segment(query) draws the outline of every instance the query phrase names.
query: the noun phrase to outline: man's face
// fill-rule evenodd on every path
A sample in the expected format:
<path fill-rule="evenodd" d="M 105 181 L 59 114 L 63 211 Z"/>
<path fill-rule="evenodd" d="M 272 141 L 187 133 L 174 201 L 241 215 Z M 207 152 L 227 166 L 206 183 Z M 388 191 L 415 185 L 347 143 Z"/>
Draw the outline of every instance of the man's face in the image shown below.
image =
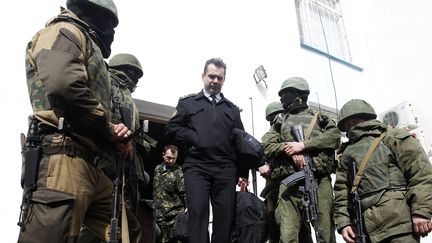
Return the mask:
<path fill-rule="evenodd" d="M 172 153 L 171 149 L 169 149 L 165 151 L 163 155 L 163 158 L 166 164 L 170 166 L 174 165 L 176 163 L 177 155 L 178 155 L 177 152 Z"/>
<path fill-rule="evenodd" d="M 214 64 L 209 64 L 207 67 L 207 72 L 202 75 L 202 79 L 204 84 L 204 88 L 208 93 L 213 94 L 217 94 L 221 92 L 222 87 L 225 80 L 225 70 L 223 67 L 221 68 L 216 67 Z"/>
<path fill-rule="evenodd" d="M 136 69 L 128 67 L 124 68 L 121 70 L 130 78 L 132 82 L 130 84 L 129 82 L 128 88 L 131 92 L 132 93 L 134 92 L 137 86 L 137 85 L 139 78 L 139 73 Z"/>
<path fill-rule="evenodd" d="M 358 118 L 352 118 L 348 120 L 347 120 L 344 125 L 344 127 L 345 131 L 349 131 L 351 128 L 352 127 L 357 125 L 365 121 L 364 119 Z"/>

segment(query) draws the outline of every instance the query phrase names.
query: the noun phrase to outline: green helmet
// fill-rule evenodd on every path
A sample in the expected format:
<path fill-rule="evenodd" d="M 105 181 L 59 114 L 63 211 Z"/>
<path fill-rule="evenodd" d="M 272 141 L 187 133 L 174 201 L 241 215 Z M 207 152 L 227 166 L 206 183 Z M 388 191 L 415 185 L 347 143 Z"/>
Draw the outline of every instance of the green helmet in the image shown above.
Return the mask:
<path fill-rule="evenodd" d="M 271 117 L 273 114 L 277 114 L 283 112 L 284 112 L 284 110 L 281 103 L 279 102 L 273 102 L 269 104 L 266 107 L 265 114 L 266 112 L 266 119 L 267 121 L 271 121 Z"/>
<path fill-rule="evenodd" d="M 109 66 L 114 69 L 116 69 L 116 67 L 126 66 L 127 67 L 131 67 L 135 69 L 139 72 L 139 77 L 137 78 L 141 78 L 143 76 L 143 72 L 142 67 L 139 61 L 134 55 L 125 53 L 121 53 L 114 56 L 109 60 Z"/>
<path fill-rule="evenodd" d="M 67 8 L 71 8 L 69 7 L 74 4 L 78 5 L 83 4 L 90 4 L 99 8 L 103 9 L 103 10 L 108 12 L 112 17 L 114 21 L 114 26 L 117 26 L 119 21 L 118 18 L 118 14 L 116 6 L 113 0 L 67 0 L 66 3 Z"/>
<path fill-rule="evenodd" d="M 374 119 L 377 117 L 377 116 L 373 108 L 370 104 L 363 100 L 359 99 L 352 99 L 343 105 L 339 113 L 339 120 L 337 125 L 340 131 L 346 132 L 345 129 L 345 124 L 349 119 L 354 118 L 362 118 L 367 120 Z"/>
<path fill-rule="evenodd" d="M 286 79 L 282 84 L 279 92 L 278 93 L 280 97 L 283 90 L 291 88 L 306 92 L 308 95 L 310 92 L 310 90 L 308 84 L 306 80 L 300 77 L 293 77 Z"/>

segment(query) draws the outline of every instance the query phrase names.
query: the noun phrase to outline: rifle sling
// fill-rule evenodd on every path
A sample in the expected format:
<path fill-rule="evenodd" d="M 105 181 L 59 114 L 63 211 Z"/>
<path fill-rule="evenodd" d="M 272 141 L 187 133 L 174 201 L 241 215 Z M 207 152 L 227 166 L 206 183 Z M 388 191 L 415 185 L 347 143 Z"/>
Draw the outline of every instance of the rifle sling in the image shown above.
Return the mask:
<path fill-rule="evenodd" d="M 356 192 L 358 188 L 363 175 L 363 173 L 368 161 L 380 142 L 384 137 L 386 133 L 386 132 L 382 133 L 381 134 L 379 137 L 375 138 L 365 156 L 362 160 L 360 166 L 354 179 L 353 185 L 351 190 L 351 194 L 352 193 Z"/>
<path fill-rule="evenodd" d="M 305 140 L 308 140 L 310 137 L 312 133 L 314 127 L 317 121 L 318 115 L 320 114 L 316 113 L 313 117 L 305 133 Z"/>

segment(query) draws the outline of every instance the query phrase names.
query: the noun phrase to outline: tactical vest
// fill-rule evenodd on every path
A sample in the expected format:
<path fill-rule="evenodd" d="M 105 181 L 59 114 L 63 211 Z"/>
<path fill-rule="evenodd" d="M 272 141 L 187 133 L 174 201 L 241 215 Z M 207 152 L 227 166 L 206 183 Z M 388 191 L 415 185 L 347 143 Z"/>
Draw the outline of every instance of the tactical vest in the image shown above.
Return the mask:
<path fill-rule="evenodd" d="M 77 27 L 85 37 L 85 46 L 79 47 L 83 49 L 85 70 L 83 70 L 87 76 L 86 85 L 91 90 L 92 96 L 102 104 L 106 113 L 108 120 L 111 120 L 110 87 L 109 75 L 101 52 L 97 44 L 93 40 L 87 25 L 78 19 L 69 11 L 65 10 L 55 18 L 50 21 L 44 29 L 40 31 L 33 37 L 32 41 L 28 43 L 26 52 L 25 61 L 27 81 L 29 95 L 33 110 L 36 116 L 40 119 L 43 124 L 56 128 L 58 125 L 58 119 L 64 112 L 58 109 L 53 109 L 53 106 L 48 98 L 43 81 L 40 77 L 35 62 L 30 54 L 38 41 L 44 41 L 39 37 L 55 34 L 56 29 L 54 26 L 59 24 L 63 25 L 62 28 L 69 29 L 75 31 Z M 95 151 L 99 151 L 99 146 L 94 143 L 97 138 L 90 139 L 79 134 L 75 134 L 79 144 L 84 148 L 88 148 Z"/>
<path fill-rule="evenodd" d="M 303 124 L 303 129 L 305 132 L 313 119 L 314 113 L 308 109 L 297 114 L 284 114 L 283 121 L 280 128 L 280 132 L 282 141 L 287 142 L 291 142 L 295 141 L 291 133 L 291 126 L 298 124 Z M 336 167 L 336 163 L 334 157 L 334 150 L 323 151 L 312 152 L 308 154 L 313 158 L 313 161 L 312 169 L 318 177 L 322 176 L 323 177 L 335 172 Z M 276 173 L 281 174 L 278 176 L 285 176 L 293 173 L 297 171 L 298 169 L 294 167 L 293 163 L 291 158 L 286 156 L 280 156 L 275 159 L 274 163 L 278 169 L 274 169 Z M 324 133 L 324 129 L 320 127 L 318 123 L 316 123 L 312 131 L 311 138 L 320 135 Z"/>

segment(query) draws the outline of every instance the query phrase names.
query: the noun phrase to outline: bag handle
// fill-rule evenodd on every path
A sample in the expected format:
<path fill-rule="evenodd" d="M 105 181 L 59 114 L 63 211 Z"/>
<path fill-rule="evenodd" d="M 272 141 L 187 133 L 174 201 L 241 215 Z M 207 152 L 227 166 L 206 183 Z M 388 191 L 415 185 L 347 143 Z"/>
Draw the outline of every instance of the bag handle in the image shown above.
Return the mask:
<path fill-rule="evenodd" d="M 244 192 L 248 192 L 247 185 L 247 183 L 243 181 L 240 183 L 240 191 Z"/>

